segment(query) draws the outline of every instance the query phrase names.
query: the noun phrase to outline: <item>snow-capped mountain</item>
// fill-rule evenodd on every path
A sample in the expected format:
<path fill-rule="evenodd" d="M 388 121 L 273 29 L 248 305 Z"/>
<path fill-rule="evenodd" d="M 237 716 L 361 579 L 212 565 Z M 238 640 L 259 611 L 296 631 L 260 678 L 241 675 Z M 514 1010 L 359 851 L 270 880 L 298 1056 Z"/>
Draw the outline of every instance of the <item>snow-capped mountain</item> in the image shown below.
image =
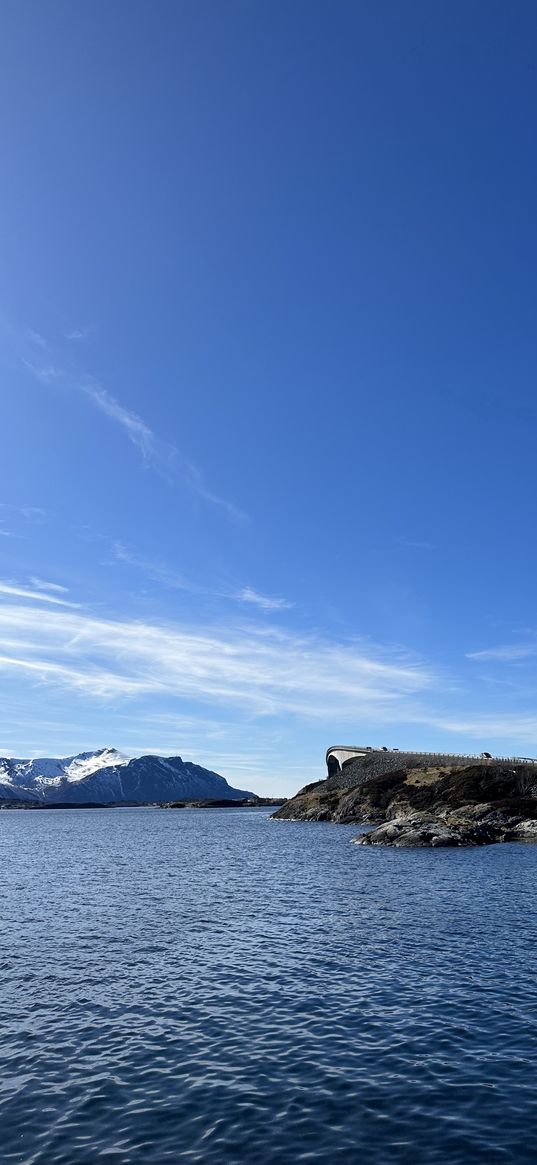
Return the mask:
<path fill-rule="evenodd" d="M 49 803 L 128 802 L 211 799 L 238 799 L 255 796 L 248 791 L 232 788 L 222 776 L 177 756 L 173 757 L 145 756 L 130 759 L 111 747 L 93 752 L 87 752 L 64 758 L 41 758 L 30 760 L 11 758 L 0 758 L 0 799 L 37 800 Z"/>

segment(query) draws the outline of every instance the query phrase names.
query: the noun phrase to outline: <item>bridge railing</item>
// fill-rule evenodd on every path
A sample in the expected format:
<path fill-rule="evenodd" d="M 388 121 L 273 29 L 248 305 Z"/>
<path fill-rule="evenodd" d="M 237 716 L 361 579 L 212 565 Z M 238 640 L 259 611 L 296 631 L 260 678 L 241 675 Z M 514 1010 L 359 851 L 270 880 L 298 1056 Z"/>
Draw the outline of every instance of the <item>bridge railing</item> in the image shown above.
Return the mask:
<path fill-rule="evenodd" d="M 481 754 L 470 754 L 446 753 L 418 750 L 362 748 L 358 747 L 354 750 L 352 746 L 332 746 L 327 752 L 327 760 L 330 753 L 337 752 L 347 752 L 351 754 L 343 763 L 347 763 L 353 759 L 352 753 L 355 751 L 356 757 L 376 755 L 410 757 L 437 761 L 443 764 L 465 761 L 478 762 L 483 764 L 494 763 L 537 765 L 537 758 L 529 757 L 498 755 L 485 756 Z"/>
<path fill-rule="evenodd" d="M 448 760 L 468 760 L 479 761 L 483 763 L 493 762 L 537 765 L 537 758 L 514 756 L 497 755 L 483 756 L 483 754 L 463 754 L 430 752 L 414 750 L 388 750 L 387 755 L 393 755 L 393 751 L 399 751 L 401 756 L 408 756 Z M 381 750 L 371 750 L 377 752 Z"/>

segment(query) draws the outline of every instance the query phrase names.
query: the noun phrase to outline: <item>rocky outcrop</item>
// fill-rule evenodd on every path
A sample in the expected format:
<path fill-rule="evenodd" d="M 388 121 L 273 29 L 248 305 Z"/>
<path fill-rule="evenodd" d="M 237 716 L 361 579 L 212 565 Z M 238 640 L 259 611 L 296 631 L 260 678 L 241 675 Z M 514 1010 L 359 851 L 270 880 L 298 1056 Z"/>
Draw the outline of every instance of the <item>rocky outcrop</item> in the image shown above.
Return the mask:
<path fill-rule="evenodd" d="M 529 765 L 519 765 L 513 768 L 499 763 L 471 765 L 449 769 L 429 768 L 423 765 L 369 776 L 360 771 L 360 783 L 350 787 L 342 787 L 340 773 L 336 783 L 331 779 L 303 789 L 273 816 L 279 819 L 369 824 L 378 826 L 373 831 L 362 834 L 353 840 L 363 845 L 424 846 L 472 846 L 510 840 L 537 839 L 537 768 Z"/>
<path fill-rule="evenodd" d="M 523 817 L 521 813 L 500 811 L 492 805 L 464 807 L 456 813 L 440 814 L 435 817 L 428 815 L 414 815 L 389 820 L 376 828 L 353 839 L 356 844 L 369 845 L 388 845 L 398 847 L 442 847 L 475 846 L 515 840 L 537 840 L 537 817 Z M 530 810 L 537 813 L 537 802 Z"/>

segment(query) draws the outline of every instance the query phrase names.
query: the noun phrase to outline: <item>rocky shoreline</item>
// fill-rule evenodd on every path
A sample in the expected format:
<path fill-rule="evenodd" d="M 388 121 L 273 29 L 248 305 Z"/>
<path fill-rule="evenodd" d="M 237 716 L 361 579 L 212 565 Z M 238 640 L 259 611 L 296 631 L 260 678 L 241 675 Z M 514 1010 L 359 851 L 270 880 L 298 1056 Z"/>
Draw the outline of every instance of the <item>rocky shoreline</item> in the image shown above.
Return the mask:
<path fill-rule="evenodd" d="M 514 767 L 496 762 L 445 768 L 410 765 L 381 773 L 368 771 L 367 757 L 361 765 L 355 762 L 335 778 L 307 786 L 272 816 L 279 820 L 323 821 L 347 824 L 368 824 L 375 828 L 352 839 L 358 844 L 403 847 L 422 847 L 475 846 L 515 840 L 537 840 L 537 767 L 523 764 Z"/>

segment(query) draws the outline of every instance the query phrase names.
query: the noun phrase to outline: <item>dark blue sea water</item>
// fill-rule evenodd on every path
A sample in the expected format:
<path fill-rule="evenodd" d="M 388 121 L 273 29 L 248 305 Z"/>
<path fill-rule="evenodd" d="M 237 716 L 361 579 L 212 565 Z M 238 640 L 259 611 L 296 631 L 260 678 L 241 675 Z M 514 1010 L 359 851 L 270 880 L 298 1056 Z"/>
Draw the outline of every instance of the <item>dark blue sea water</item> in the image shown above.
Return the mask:
<path fill-rule="evenodd" d="M 0 814 L 0 1161 L 28 1165 L 158 1165 L 170 1162 L 237 1163 L 412 1163 L 535 1162 L 537 1155 L 537 924 L 535 896 L 537 846 L 516 844 L 472 850 L 379 850 L 349 844 L 356 828 L 269 821 L 267 810 L 201 811 L 7 811 Z"/>

